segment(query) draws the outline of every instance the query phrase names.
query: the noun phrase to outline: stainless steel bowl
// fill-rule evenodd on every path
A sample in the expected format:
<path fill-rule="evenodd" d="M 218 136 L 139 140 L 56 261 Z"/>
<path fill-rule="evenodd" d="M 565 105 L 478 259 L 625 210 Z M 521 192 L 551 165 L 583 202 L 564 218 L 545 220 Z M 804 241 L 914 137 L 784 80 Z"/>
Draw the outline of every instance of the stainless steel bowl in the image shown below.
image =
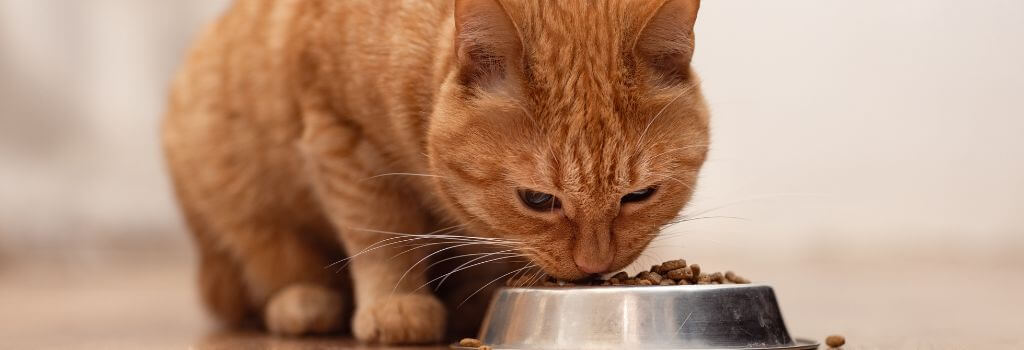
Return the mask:
<path fill-rule="evenodd" d="M 545 288 L 505 288 L 496 293 L 482 327 L 479 337 L 484 343 L 498 349 L 817 349 L 818 343 L 791 338 L 783 321 L 773 290 L 766 285 L 690 285 L 678 286 Z"/>

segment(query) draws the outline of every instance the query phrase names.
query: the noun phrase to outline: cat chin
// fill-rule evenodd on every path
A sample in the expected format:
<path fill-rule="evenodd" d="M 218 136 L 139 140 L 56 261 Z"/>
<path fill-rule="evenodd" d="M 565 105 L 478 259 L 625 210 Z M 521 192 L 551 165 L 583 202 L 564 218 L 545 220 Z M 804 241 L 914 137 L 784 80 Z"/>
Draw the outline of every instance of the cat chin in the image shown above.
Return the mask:
<path fill-rule="evenodd" d="M 545 267 L 543 270 L 545 274 L 556 279 L 564 281 L 574 281 L 585 280 L 596 276 L 592 274 L 585 273 L 574 267 L 572 268 L 565 268 L 563 269 L 559 268 L 553 269 Z"/>
<path fill-rule="evenodd" d="M 566 281 L 571 282 L 587 280 L 598 276 L 587 274 L 578 274 L 564 275 L 551 273 L 547 273 L 548 276 L 557 280 L 562 281 Z"/>

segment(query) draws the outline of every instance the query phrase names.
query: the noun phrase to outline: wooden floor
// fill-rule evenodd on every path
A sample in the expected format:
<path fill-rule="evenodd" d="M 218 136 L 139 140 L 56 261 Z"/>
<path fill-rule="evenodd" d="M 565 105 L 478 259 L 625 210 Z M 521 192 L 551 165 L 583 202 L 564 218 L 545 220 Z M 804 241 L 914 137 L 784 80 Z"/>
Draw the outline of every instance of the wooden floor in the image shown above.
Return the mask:
<path fill-rule="evenodd" d="M 232 333 L 217 330 L 205 317 L 195 299 L 192 260 L 186 251 L 122 249 L 118 250 L 56 254 L 19 254 L 20 258 L 0 256 L 0 349 L 318 349 L 341 348 L 372 349 L 344 338 L 283 339 L 254 333 Z M 732 260 L 749 277 L 775 286 L 790 330 L 796 336 L 820 340 L 832 332 L 846 335 L 850 349 L 1024 349 L 1024 263 L 992 263 L 982 266 L 952 260 L 909 264 L 899 263 L 894 255 L 891 260 L 867 259 L 868 263 L 842 264 L 824 261 L 792 263 Z M 444 349 L 443 345 L 420 349 Z"/>

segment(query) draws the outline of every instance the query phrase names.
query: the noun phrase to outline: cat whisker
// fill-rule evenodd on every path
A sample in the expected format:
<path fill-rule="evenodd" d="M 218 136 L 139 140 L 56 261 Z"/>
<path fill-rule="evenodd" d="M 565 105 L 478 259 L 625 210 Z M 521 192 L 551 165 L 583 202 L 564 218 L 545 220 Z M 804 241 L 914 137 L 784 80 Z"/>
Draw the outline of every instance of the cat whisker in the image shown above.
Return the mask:
<path fill-rule="evenodd" d="M 409 246 L 416 246 L 416 248 L 397 254 L 396 256 L 424 247 L 446 244 L 469 242 L 483 244 L 491 245 L 499 247 L 518 247 L 519 243 L 514 240 L 508 239 L 503 239 L 480 237 L 463 235 L 447 234 L 435 234 L 435 232 L 439 232 L 441 230 L 437 230 L 426 234 L 420 235 L 415 239 L 446 239 L 445 242 L 419 245 L 414 244 Z M 461 225 L 460 229 L 464 228 L 468 223 Z M 411 234 L 407 234 L 403 236 L 408 236 Z M 457 231 L 455 230 L 451 230 L 450 232 Z"/>
<path fill-rule="evenodd" d="M 391 176 L 401 176 L 420 177 L 424 177 L 439 178 L 446 179 L 447 177 L 431 174 L 412 173 L 400 172 L 396 172 L 394 173 L 385 173 L 376 175 L 360 180 L 360 182 L 366 181 L 382 177 Z"/>
<path fill-rule="evenodd" d="M 544 267 L 538 266 L 537 265 L 537 269 L 533 274 L 532 278 L 527 281 L 527 284 L 523 285 L 525 286 L 531 286 L 535 285 L 541 281 L 546 277 L 546 273 L 543 268 Z"/>
<path fill-rule="evenodd" d="M 509 279 L 515 281 L 518 276 L 519 278 L 519 273 L 516 273 L 509 277 Z M 534 265 L 536 264 L 531 261 L 527 261 L 528 263 L 528 265 Z M 530 270 L 526 270 L 524 271 L 528 271 Z M 522 272 L 521 270 L 520 272 Z M 525 276 L 525 273 L 524 274 Z"/>
<path fill-rule="evenodd" d="M 497 281 L 511 274 L 516 273 L 522 270 L 535 266 L 532 262 L 531 264 L 526 266 L 507 273 L 500 276 L 492 280 L 475 291 L 462 301 L 456 308 L 458 309 L 468 301 L 474 296 L 487 287 Z"/>
<path fill-rule="evenodd" d="M 477 266 L 484 265 L 490 263 L 514 264 L 523 263 L 532 263 L 528 260 L 513 260 L 499 261 L 501 260 L 510 258 L 514 258 L 516 256 L 502 256 L 504 257 L 497 258 L 490 260 L 482 262 L 477 265 L 467 267 L 467 269 Z M 445 276 L 437 276 L 429 281 L 425 282 L 415 289 L 413 289 L 413 292 L 419 291 L 425 287 L 427 287 L 432 283 Z M 441 286 L 440 285 L 434 288 L 434 292 L 438 292 Z"/>
<path fill-rule="evenodd" d="M 464 246 L 477 245 L 486 243 L 474 242 L 469 243 L 464 243 L 440 249 L 433 252 L 425 256 L 419 260 L 407 269 L 396 283 L 392 291 L 392 295 L 396 291 L 398 287 L 404 279 L 416 266 L 430 258 L 430 257 L 448 250 Z M 403 252 L 398 255 L 403 254 L 408 251 Z"/>
<path fill-rule="evenodd" d="M 676 102 L 679 98 L 688 93 L 695 90 L 695 88 L 701 83 L 698 81 L 696 81 L 686 87 L 681 91 L 661 108 L 655 115 L 647 124 L 641 134 L 635 146 L 635 150 L 639 150 L 645 136 L 649 129 L 653 124 L 668 108 L 670 106 Z M 634 156 L 637 154 L 634 152 Z"/>
<path fill-rule="evenodd" d="M 460 247 L 473 246 L 486 245 L 486 243 L 472 242 L 474 243 L 464 243 L 450 247 L 446 247 L 435 251 L 422 258 L 407 269 L 406 273 L 402 273 L 397 282 L 395 282 L 394 290 L 391 291 L 392 295 L 398 288 L 398 285 L 401 285 L 401 281 L 405 279 L 415 267 L 433 256 L 448 250 L 455 249 Z M 424 245 L 395 255 L 396 258 L 399 255 L 405 254 L 417 249 L 427 246 L 432 246 L 430 245 Z M 515 248 L 501 252 L 514 252 Z M 434 245 L 441 245 L 439 244 L 431 244 Z M 390 258 L 394 260 L 394 257 Z"/>
<path fill-rule="evenodd" d="M 656 177 L 663 179 L 668 179 L 673 180 L 683 186 L 691 190 L 692 191 L 694 190 L 692 186 L 679 179 L 674 177 L 675 176 L 655 173 L 657 174 L 652 174 Z"/>
<path fill-rule="evenodd" d="M 427 266 L 426 269 L 428 270 L 431 268 L 444 262 L 460 258 L 468 257 L 473 256 L 477 256 L 491 254 L 493 254 L 489 252 L 485 252 L 481 253 L 472 253 L 457 255 L 438 260 Z"/>
<path fill-rule="evenodd" d="M 468 239 L 482 241 L 507 242 L 508 243 L 522 243 L 517 241 L 505 239 L 488 237 L 464 236 L 460 235 L 442 234 L 444 235 L 431 233 L 423 234 L 413 234 L 378 230 L 368 229 L 350 228 L 350 229 L 368 232 L 411 237 L 435 237 L 459 239 Z M 462 226 L 469 225 L 468 224 L 458 225 Z"/>
<path fill-rule="evenodd" d="M 412 243 L 399 246 L 401 248 L 413 247 L 393 256 L 392 258 L 396 257 L 414 250 L 437 245 L 456 245 L 460 246 L 473 245 L 485 246 L 499 248 L 509 248 L 519 250 L 526 250 L 528 248 L 513 244 L 485 242 L 471 241 L 447 241 L 443 242 L 421 243 Z"/>
<path fill-rule="evenodd" d="M 442 280 L 435 289 L 435 291 L 439 290 L 440 285 L 447 276 L 461 271 L 467 269 L 484 264 L 494 262 L 503 259 L 522 256 L 518 254 L 510 252 L 497 252 L 493 253 L 479 253 L 462 255 L 448 258 L 448 259 L 476 255 L 484 255 L 483 257 L 498 255 L 500 258 L 484 261 L 461 269 L 457 268 L 445 274 L 436 277 L 426 282 L 413 290 L 414 292 L 419 290 L 438 280 Z M 471 261 L 479 260 L 475 258 Z"/>
<path fill-rule="evenodd" d="M 551 158 L 553 162 L 544 162 L 551 172 L 550 176 L 553 177 L 558 173 L 557 169 L 551 163 L 557 164 L 561 164 L 561 162 L 554 150 L 551 143 L 548 143 L 548 150 Z"/>
<path fill-rule="evenodd" d="M 671 221 L 662 226 L 662 230 L 672 227 L 672 226 L 686 222 L 701 220 L 716 219 L 727 219 L 736 220 L 749 221 L 750 219 L 745 218 L 741 217 L 729 216 L 705 216 L 701 217 L 684 217 L 677 219 Z M 656 232 L 652 234 L 657 234 Z"/>
<path fill-rule="evenodd" d="M 435 254 L 440 251 L 444 251 L 450 249 L 471 245 L 487 244 L 488 243 L 476 242 L 471 242 L 449 241 L 446 242 L 436 242 L 417 244 L 412 244 L 401 246 L 402 248 L 410 246 L 413 247 L 398 253 L 389 258 L 392 260 L 397 257 L 405 254 L 414 250 L 420 249 L 432 246 L 441 245 L 452 245 L 441 249 L 436 250 L 428 256 Z"/>
<path fill-rule="evenodd" d="M 527 270 L 522 274 L 521 278 L 515 279 L 515 275 L 509 278 L 515 283 L 510 286 L 516 287 L 520 287 L 533 286 L 543 275 L 543 269 L 541 266 L 537 265 L 531 260 L 529 261 L 535 270 Z"/>
<path fill-rule="evenodd" d="M 379 241 L 374 243 L 357 253 L 336 261 L 324 268 L 332 267 L 340 263 L 344 262 L 347 264 L 340 266 L 339 271 L 345 267 L 353 259 L 361 255 L 366 254 L 372 251 L 389 246 L 425 239 L 447 239 L 451 242 L 463 242 L 468 240 L 454 239 L 441 236 L 419 235 L 412 237 L 404 236 L 394 237 Z"/>
<path fill-rule="evenodd" d="M 440 289 L 444 282 L 452 275 L 461 271 L 465 270 L 488 263 L 510 258 L 522 257 L 522 255 L 517 253 L 503 252 L 497 252 L 495 253 L 490 253 L 481 257 L 475 258 L 463 264 L 449 272 L 430 280 L 427 283 L 420 287 L 421 288 L 434 282 L 440 280 L 434 290 L 436 291 Z M 498 257 L 474 263 L 470 265 L 466 265 L 467 263 L 480 260 L 481 258 L 485 258 L 494 255 L 499 255 Z"/>
<path fill-rule="evenodd" d="M 408 244 L 398 246 L 401 248 L 412 246 L 413 247 L 391 256 L 391 260 L 398 256 L 402 255 L 414 250 L 424 248 L 430 246 L 452 244 L 456 246 L 439 249 L 442 251 L 463 246 L 480 245 L 508 248 L 519 250 L 528 250 L 532 248 L 525 247 L 518 243 L 511 243 L 484 241 L 469 239 L 462 239 L 440 238 L 446 241 L 417 244 Z M 385 248 L 383 247 L 425 239 L 432 239 L 435 237 L 416 237 L 414 238 L 409 238 L 376 247 L 373 249 Z M 369 251 L 365 251 L 347 258 L 348 262 L 340 268 L 344 268 L 347 264 L 351 262 L 351 258 Z M 435 252 L 430 255 L 437 254 Z"/>
<path fill-rule="evenodd" d="M 682 233 L 662 234 L 662 231 L 680 223 L 698 220 L 711 219 L 727 219 L 748 221 L 751 219 L 742 217 L 730 216 L 700 216 L 702 215 L 736 205 L 752 201 L 770 198 L 775 198 L 783 196 L 818 196 L 814 194 L 800 193 L 783 193 L 779 194 L 770 194 L 755 196 L 727 203 L 703 210 L 690 214 L 686 214 L 677 219 L 673 220 L 662 226 L 661 230 L 650 233 L 656 236 L 652 242 L 673 237 Z"/>
<path fill-rule="evenodd" d="M 381 240 L 363 249 L 366 250 L 370 250 L 389 245 L 419 240 L 437 240 L 442 239 L 450 241 L 462 241 L 462 239 L 452 238 L 447 236 L 427 234 L 428 235 L 406 235 L 393 237 Z"/>
<path fill-rule="evenodd" d="M 408 238 L 439 239 L 444 239 L 488 242 L 514 244 L 521 244 L 521 242 L 513 240 L 494 238 L 484 237 L 466 236 L 446 234 L 435 234 L 441 230 L 425 234 L 410 234 L 376 230 L 364 229 L 356 229 L 363 231 L 388 234 L 399 236 L 383 240 L 377 243 L 389 240 Z M 452 231 L 460 230 L 469 223 L 461 225 L 458 229 Z"/>
<path fill-rule="evenodd" d="M 710 212 L 722 209 L 728 207 L 753 201 L 788 196 L 811 197 L 818 197 L 821 195 L 806 193 L 779 193 L 777 194 L 768 194 L 753 196 L 720 205 L 688 215 L 691 216 L 697 216 L 706 214 Z"/>
<path fill-rule="evenodd" d="M 690 236 L 687 241 L 702 240 L 727 247 L 740 249 L 742 246 L 737 244 L 709 238 L 705 237 L 697 236 Z M 658 248 L 663 248 L 667 247 L 676 248 L 684 248 L 688 246 L 680 244 L 672 244 L 668 242 L 662 241 L 655 245 L 651 246 L 651 249 Z"/>
<path fill-rule="evenodd" d="M 472 223 L 472 221 L 461 224 L 450 226 L 433 231 L 423 234 L 414 234 L 397 232 L 378 230 L 369 229 L 361 228 L 346 228 L 351 230 L 367 232 L 376 233 L 386 234 L 400 236 L 437 236 L 438 233 L 454 231 L 460 229 L 464 228 Z"/>
<path fill-rule="evenodd" d="M 361 251 L 327 265 L 325 268 L 330 268 L 340 263 L 349 261 L 358 256 L 383 247 L 423 239 L 446 239 L 457 240 L 451 237 L 461 237 L 470 238 L 466 236 L 440 235 L 437 233 L 446 232 L 454 232 L 462 229 L 471 224 L 473 220 L 463 224 L 451 226 L 433 231 L 426 234 L 407 234 L 394 232 L 355 228 L 348 228 L 353 230 L 369 232 L 391 234 L 397 236 L 384 239 L 376 242 L 366 247 Z M 339 271 L 348 265 L 340 266 Z"/>
<path fill-rule="evenodd" d="M 664 155 L 693 148 L 702 147 L 708 147 L 710 144 L 698 144 L 694 145 L 690 145 L 682 147 L 676 147 L 652 156 L 647 159 L 648 163 Z"/>
<path fill-rule="evenodd" d="M 535 265 L 536 270 L 532 271 L 528 271 L 523 274 L 523 278 L 518 278 L 520 279 L 513 281 L 515 282 L 514 287 L 522 287 L 534 285 L 533 284 L 537 277 L 537 274 L 544 270 L 539 266 Z"/>
<path fill-rule="evenodd" d="M 345 268 L 351 261 L 357 257 L 377 249 L 397 244 L 418 240 L 423 238 L 415 238 L 399 237 L 401 240 L 385 243 L 393 239 L 388 239 L 376 242 L 365 248 L 361 251 L 355 254 L 353 254 L 333 262 L 323 268 L 330 268 L 339 264 L 345 263 L 338 268 L 338 272 Z"/>
<path fill-rule="evenodd" d="M 654 243 L 670 239 L 672 239 L 680 237 L 685 236 L 691 233 L 692 232 L 672 232 L 672 233 L 657 235 L 651 239 L 650 243 Z"/>
<path fill-rule="evenodd" d="M 490 255 L 484 255 L 485 256 L 478 257 L 465 262 L 457 267 L 451 272 L 443 276 L 435 290 L 439 289 L 451 274 L 479 265 L 479 263 L 468 266 L 465 266 L 480 260 L 485 259 Z M 492 253 L 491 255 L 495 254 L 512 254 L 519 257 L 525 257 L 528 259 L 530 258 L 524 254 L 517 252 L 517 249 L 510 249 Z"/>

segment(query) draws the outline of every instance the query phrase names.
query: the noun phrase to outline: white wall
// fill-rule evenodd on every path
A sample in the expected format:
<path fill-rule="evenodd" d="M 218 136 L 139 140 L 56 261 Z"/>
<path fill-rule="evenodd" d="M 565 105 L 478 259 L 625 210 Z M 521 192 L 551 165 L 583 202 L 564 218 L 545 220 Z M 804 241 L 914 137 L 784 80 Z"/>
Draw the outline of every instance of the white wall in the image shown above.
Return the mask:
<path fill-rule="evenodd" d="M 162 167 L 158 137 L 158 123 L 163 111 L 167 84 L 193 34 L 227 2 L 223 1 L 97 0 L 75 1 L 52 0 L 0 0 L 0 109 L 0 245 L 6 240 L 47 245 L 60 242 L 91 243 L 103 238 L 150 237 L 163 231 L 176 230 L 179 224 Z"/>
<path fill-rule="evenodd" d="M 691 213 L 728 203 L 747 200 L 707 214 L 743 217 L 747 220 L 707 219 L 674 226 L 677 238 L 658 243 L 665 249 L 680 245 L 706 253 L 766 246 L 775 248 L 862 247 L 969 246 L 992 252 L 1021 251 L 1024 228 L 1024 143 L 1019 136 L 1024 132 L 1024 2 L 1011 0 L 954 1 L 950 0 L 852 1 L 833 0 L 703 1 L 695 63 L 703 78 L 714 113 L 714 147 Z M 64 241 L 87 243 L 105 238 L 146 237 L 183 237 L 163 172 L 156 134 L 167 82 L 191 36 L 225 4 L 224 0 L 161 1 L 157 0 L 0 0 L 0 193 L 0 241 L 49 243 Z"/>
<path fill-rule="evenodd" d="M 1011 0 L 959 1 L 936 0 L 868 1 L 811 0 L 751 1 L 703 1 L 697 34 L 696 68 L 701 72 L 713 110 L 713 149 L 693 210 L 752 197 L 760 198 L 712 213 L 744 217 L 750 221 L 709 220 L 691 235 L 744 246 L 857 245 L 869 247 L 893 244 L 906 247 L 941 244 L 1006 248 L 1007 243 L 1024 251 L 1024 156 L 1024 2 Z"/>

